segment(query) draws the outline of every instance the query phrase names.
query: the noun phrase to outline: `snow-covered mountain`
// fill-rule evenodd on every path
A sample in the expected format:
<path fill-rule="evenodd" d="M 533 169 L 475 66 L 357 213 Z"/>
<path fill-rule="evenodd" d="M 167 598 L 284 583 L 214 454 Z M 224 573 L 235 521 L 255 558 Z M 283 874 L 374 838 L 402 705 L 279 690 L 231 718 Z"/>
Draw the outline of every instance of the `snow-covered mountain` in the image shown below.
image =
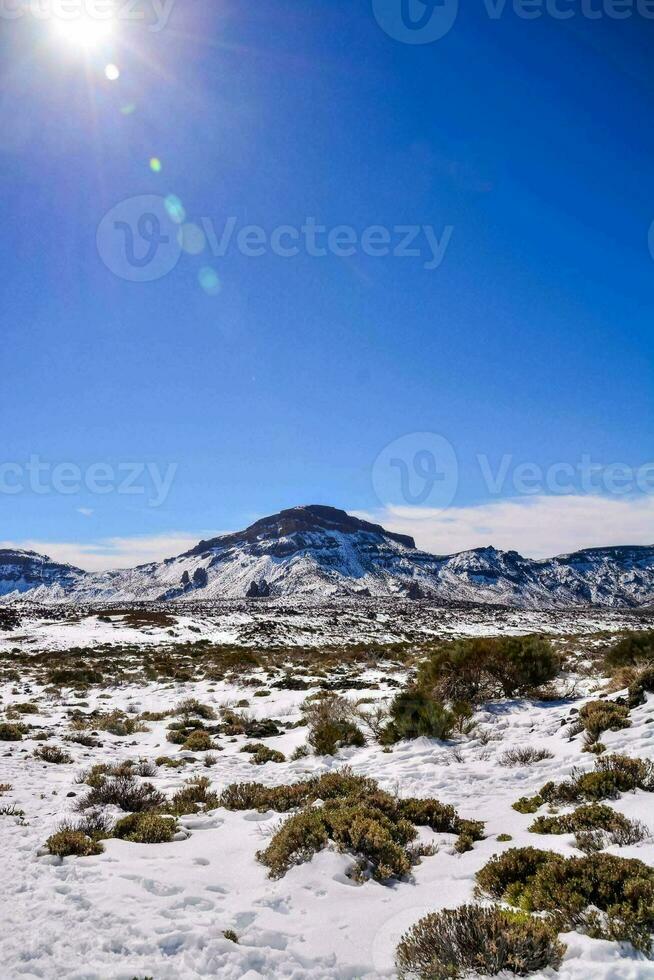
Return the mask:
<path fill-rule="evenodd" d="M 200 542 L 195 548 L 177 557 L 131 569 L 91 574 L 28 552 L 0 552 L 0 596 L 44 602 L 112 602 L 233 599 L 278 596 L 405 596 L 526 606 L 572 606 L 637 607 L 654 603 L 654 547 L 620 547 L 592 549 L 541 561 L 529 560 L 512 551 L 506 553 L 489 547 L 447 556 L 433 556 L 417 549 L 412 538 L 395 533 L 331 507 L 317 505 L 290 509 L 259 521 L 243 531 Z"/>
<path fill-rule="evenodd" d="M 72 566 L 58 563 L 45 556 L 29 551 L 0 549 L 0 597 L 12 594 L 33 594 L 36 590 L 60 598 L 65 598 L 83 580 L 87 577 L 87 573 Z"/>

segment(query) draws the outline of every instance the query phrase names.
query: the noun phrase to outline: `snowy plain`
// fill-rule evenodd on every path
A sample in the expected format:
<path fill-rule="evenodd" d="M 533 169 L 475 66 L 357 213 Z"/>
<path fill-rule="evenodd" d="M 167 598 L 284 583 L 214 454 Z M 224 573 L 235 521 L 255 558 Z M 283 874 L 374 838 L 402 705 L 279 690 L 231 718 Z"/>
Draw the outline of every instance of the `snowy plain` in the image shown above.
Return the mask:
<path fill-rule="evenodd" d="M 147 722 L 148 731 L 122 738 L 102 731 L 101 749 L 63 742 L 71 709 L 109 711 L 116 707 L 130 714 L 169 711 L 184 698 L 194 697 L 216 709 L 248 698 L 250 716 L 297 722 L 308 691 L 271 690 L 267 697 L 252 697 L 254 680 L 267 689 L 268 679 L 254 668 L 249 687 L 224 681 L 153 682 L 91 689 L 81 699 L 69 690 L 61 701 L 30 680 L 5 681 L 0 688 L 0 708 L 36 699 L 40 712 L 27 719 L 33 727 L 23 741 L 0 743 L 0 782 L 12 786 L 0 799 L 0 805 L 22 809 L 25 817 L 0 816 L 3 880 L 0 902 L 0 974 L 8 980 L 67 978 L 74 980 L 194 980 L 206 977 L 251 980 L 358 980 L 395 976 L 392 956 L 401 935 L 425 913 L 471 901 L 475 874 L 493 855 L 509 847 L 530 845 L 578 856 L 571 836 L 535 835 L 527 829 L 533 818 L 511 809 L 516 798 L 535 793 L 546 780 L 565 778 L 573 768 L 592 769 L 594 757 L 581 753 L 581 737 L 569 738 L 570 712 L 603 687 L 601 677 L 578 681 L 574 698 L 551 702 L 503 701 L 477 713 L 475 732 L 447 743 L 425 738 L 397 744 L 389 751 L 370 738 L 365 747 L 340 750 L 337 757 L 310 757 L 255 767 L 241 750 L 246 737 L 219 738 L 216 764 L 207 770 L 199 753 L 184 753 L 190 760 L 182 770 L 159 768 L 152 782 L 169 795 L 192 775 L 207 775 L 218 792 L 230 783 L 255 780 L 274 786 L 349 765 L 357 773 L 374 777 L 382 788 L 405 796 L 434 797 L 456 806 L 462 817 L 485 820 L 487 837 L 467 853 L 457 854 L 452 836 L 421 829 L 421 841 L 436 844 L 437 852 L 414 867 L 411 879 L 384 886 L 371 880 L 357 885 L 346 874 L 352 858 L 327 849 L 274 882 L 254 856 L 280 824 L 279 813 L 229 812 L 221 808 L 179 819 L 186 839 L 152 846 L 108 839 L 103 855 L 61 859 L 41 853 L 44 841 L 72 811 L 84 788 L 75 781 L 78 773 L 94 764 L 181 753 L 165 739 L 168 720 Z M 132 630 L 90 618 L 68 623 L 35 619 L 1 638 L 2 649 L 46 650 L 107 643 L 160 644 L 172 639 L 164 630 Z M 550 971 L 537 976 L 573 980 L 654 980 L 654 964 L 627 946 L 570 933 L 562 937 L 568 948 L 558 975 Z M 608 751 L 654 759 L 654 695 L 631 713 L 632 727 L 602 736 Z M 222 626 L 181 615 L 174 629 L 179 642 L 205 631 L 213 642 L 236 642 L 248 619 L 235 613 Z M 395 691 L 382 664 L 359 672 L 363 688 L 345 693 L 348 698 L 389 702 Z M 507 768 L 497 762 L 505 751 L 518 746 L 546 747 L 553 756 L 529 767 Z M 654 828 L 652 796 L 638 792 L 624 795 L 612 806 Z M 75 757 L 72 765 L 51 765 L 34 758 L 35 736 L 42 732 Z M 307 739 L 305 727 L 262 741 L 288 756 Z M 650 837 L 640 844 L 608 850 L 654 864 L 654 841 Z M 593 616 L 577 623 L 579 633 L 621 628 L 617 621 Z M 501 630 L 528 632 L 539 626 L 524 620 L 504 622 Z M 469 632 L 492 632 L 491 623 L 470 617 Z M 466 633 L 465 614 L 459 614 L 457 632 Z M 238 934 L 238 945 L 222 935 L 228 929 Z M 564 636 L 569 624 L 561 619 L 558 629 Z M 498 842 L 499 834 L 511 834 L 511 842 Z M 558 632 L 553 619 L 547 632 Z"/>

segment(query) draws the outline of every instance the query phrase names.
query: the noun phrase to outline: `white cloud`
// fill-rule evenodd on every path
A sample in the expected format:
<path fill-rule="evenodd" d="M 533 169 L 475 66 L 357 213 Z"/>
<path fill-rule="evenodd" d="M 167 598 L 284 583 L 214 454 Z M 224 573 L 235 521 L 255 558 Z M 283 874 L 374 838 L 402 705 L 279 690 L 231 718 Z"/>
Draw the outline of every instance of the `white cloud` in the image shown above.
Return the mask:
<path fill-rule="evenodd" d="M 469 507 L 452 507 L 443 511 L 415 508 L 386 507 L 374 512 L 358 512 L 358 516 L 381 524 L 388 529 L 413 536 L 419 548 L 432 553 L 445 554 L 491 545 L 503 550 L 515 550 L 527 557 L 539 558 L 550 557 L 589 547 L 635 544 L 654 545 L 654 497 L 648 496 L 630 500 L 586 495 L 540 496 L 495 501 Z"/>
<path fill-rule="evenodd" d="M 86 517 L 91 517 L 94 513 L 94 509 L 85 507 L 76 508 L 78 513 Z"/>
<path fill-rule="evenodd" d="M 35 540 L 26 540 L 18 542 L 0 542 L 0 548 L 18 548 L 48 555 L 54 560 L 71 564 L 89 571 L 101 571 L 110 569 L 127 568 L 176 556 L 194 547 L 204 535 L 172 532 L 171 533 L 147 537 L 115 537 L 84 544 L 65 542 L 47 542 Z"/>

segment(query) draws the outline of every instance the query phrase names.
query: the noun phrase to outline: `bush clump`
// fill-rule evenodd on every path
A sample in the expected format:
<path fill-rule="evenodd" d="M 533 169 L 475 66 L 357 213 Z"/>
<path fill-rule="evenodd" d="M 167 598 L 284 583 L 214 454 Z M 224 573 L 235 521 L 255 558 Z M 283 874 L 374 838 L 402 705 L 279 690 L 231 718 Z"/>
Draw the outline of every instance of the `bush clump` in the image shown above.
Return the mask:
<path fill-rule="evenodd" d="M 363 747 L 366 739 L 356 723 L 358 717 L 356 709 L 347 699 L 333 692 L 323 692 L 318 696 L 306 701 L 303 706 L 303 716 L 309 728 L 307 741 L 316 755 L 334 755 L 341 747 Z"/>
<path fill-rule="evenodd" d="M 403 739 L 414 739 L 422 736 L 445 740 L 451 738 L 456 722 L 455 714 L 429 694 L 417 687 L 413 687 L 397 694 L 390 706 L 390 721 L 382 736 L 382 742 L 388 744 Z"/>
<path fill-rule="evenodd" d="M 277 763 L 281 763 L 286 761 L 284 754 L 261 743 L 253 743 L 245 746 L 240 750 L 251 755 L 250 763 L 254 765 L 262 765 L 269 762 Z"/>
<path fill-rule="evenodd" d="M 20 724 L 4 723 L 0 723 L 0 741 L 18 741 L 22 740 L 24 734 L 26 734 L 27 730 L 26 726 Z"/>
<path fill-rule="evenodd" d="M 604 804 L 595 803 L 578 808 L 570 814 L 538 817 L 529 828 L 531 832 L 543 834 L 575 834 L 575 843 L 580 849 L 589 853 L 600 850 L 609 843 L 623 846 L 638 843 L 648 836 L 648 830 L 641 822 L 632 820 L 617 812 Z"/>
<path fill-rule="evenodd" d="M 211 789 L 211 782 L 206 776 L 195 776 L 185 782 L 181 789 L 176 792 L 165 808 L 167 812 L 180 816 L 197 813 L 202 811 L 216 808 L 219 804 L 219 798 Z"/>
<path fill-rule="evenodd" d="M 113 778 L 103 778 L 94 785 L 88 794 L 80 799 L 77 805 L 80 810 L 95 807 L 114 805 L 126 812 L 132 813 L 158 809 L 166 803 L 166 797 L 150 783 L 139 783 L 129 774 Z"/>
<path fill-rule="evenodd" d="M 61 857 L 75 856 L 80 857 L 94 856 L 102 853 L 104 849 L 102 844 L 79 829 L 69 824 L 62 824 L 57 832 L 47 839 L 46 844 L 50 854 Z"/>
<path fill-rule="evenodd" d="M 604 731 L 617 731 L 630 727 L 629 712 L 628 706 L 609 701 L 597 700 L 584 704 L 579 712 L 579 721 L 586 733 L 590 744 L 596 743 Z"/>
<path fill-rule="evenodd" d="M 396 966 L 400 979 L 413 978 L 420 980 L 453 980 L 471 973 L 495 976 L 503 970 L 523 977 L 549 967 L 557 970 L 565 949 L 558 941 L 556 931 L 547 923 L 524 914 L 508 912 L 501 909 L 467 905 L 453 910 L 446 910 L 428 915 L 415 924 L 402 939 L 396 951 Z"/>
<path fill-rule="evenodd" d="M 460 851 L 467 850 L 483 836 L 483 823 L 462 820 L 454 808 L 431 799 L 401 799 L 385 792 L 372 779 L 355 775 L 346 769 L 287 786 L 267 787 L 257 783 L 237 784 L 227 787 L 220 797 L 220 805 L 232 810 L 257 809 L 263 812 L 271 809 L 281 812 L 302 808 L 279 829 L 268 847 L 257 856 L 269 867 L 272 877 L 281 877 L 293 865 L 308 860 L 331 841 L 341 850 L 353 853 L 357 856 L 356 875 L 371 876 L 379 880 L 406 875 L 420 853 L 407 847 L 416 837 L 415 826 L 427 826 L 436 832 L 457 834 L 455 847 Z M 323 806 L 314 806 L 320 800 Z"/>
<path fill-rule="evenodd" d="M 645 667 L 654 664 L 654 630 L 646 631 L 630 631 L 615 644 L 610 649 L 607 653 L 605 659 L 607 667 L 611 669 L 625 667 Z"/>
<path fill-rule="evenodd" d="M 545 784 L 534 797 L 524 797 L 513 804 L 513 808 L 523 813 L 535 813 L 542 804 L 560 805 L 573 804 L 583 802 L 597 802 L 608 799 L 617 799 L 621 793 L 628 792 L 638 789 L 648 792 L 654 792 L 654 763 L 643 759 L 634 759 L 623 755 L 615 754 L 597 760 L 593 771 L 584 773 L 573 770 L 570 779 L 559 783 L 551 781 Z"/>
<path fill-rule="evenodd" d="M 151 812 L 144 812 L 131 814 L 121 819 L 114 825 L 112 837 L 132 842 L 148 844 L 167 843 L 172 841 L 177 831 L 177 822 L 174 817 L 161 815 Z"/>
<path fill-rule="evenodd" d="M 630 708 L 636 708 L 646 703 L 646 693 L 654 693 L 654 666 L 640 672 L 634 679 L 628 689 L 628 704 Z"/>
<path fill-rule="evenodd" d="M 201 752 L 210 751 L 214 746 L 211 736 L 208 732 L 200 729 L 197 729 L 189 733 L 181 746 L 183 750 L 194 752 Z"/>
<path fill-rule="evenodd" d="M 419 668 L 417 683 L 419 689 L 430 694 L 437 701 L 445 703 L 467 702 L 475 706 L 491 699 L 533 695 L 538 689 L 556 677 L 560 669 L 560 662 L 549 641 L 540 635 L 531 636 L 477 637 L 458 640 L 439 646 Z"/>
<path fill-rule="evenodd" d="M 654 927 L 654 870 L 640 861 L 599 853 L 581 858 L 564 858 L 554 853 L 530 848 L 513 848 L 493 858 L 476 875 L 479 892 L 505 901 L 526 911 L 550 913 L 558 929 L 581 929 L 593 937 L 629 941 L 638 949 L 650 951 Z"/>
<path fill-rule="evenodd" d="M 71 764 L 73 760 L 72 756 L 68 753 L 56 746 L 46 745 L 38 747 L 34 752 L 34 757 L 47 763 L 56 764 Z"/>
<path fill-rule="evenodd" d="M 499 765 L 507 767 L 528 766 L 538 762 L 553 758 L 553 753 L 544 748 L 539 749 L 527 746 L 508 750 L 498 759 Z"/>

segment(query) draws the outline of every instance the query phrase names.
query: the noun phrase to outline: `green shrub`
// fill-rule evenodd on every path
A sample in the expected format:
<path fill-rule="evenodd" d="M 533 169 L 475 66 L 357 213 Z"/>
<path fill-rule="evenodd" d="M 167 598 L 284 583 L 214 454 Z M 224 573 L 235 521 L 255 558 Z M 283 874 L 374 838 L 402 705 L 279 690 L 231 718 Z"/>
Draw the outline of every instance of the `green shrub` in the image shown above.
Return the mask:
<path fill-rule="evenodd" d="M 133 813 L 123 818 L 117 822 L 113 829 L 113 837 L 131 842 L 148 844 L 167 843 L 172 841 L 177 831 L 177 823 L 174 817 L 164 816 L 150 812 Z"/>
<path fill-rule="evenodd" d="M 536 692 L 538 688 L 555 678 L 560 670 L 560 662 L 548 640 L 540 636 L 477 637 L 458 640 L 439 646 L 419 668 L 417 683 L 418 688 L 431 694 L 436 701 L 449 702 L 467 702 L 474 705 L 499 697 L 527 696 Z"/>
<path fill-rule="evenodd" d="M 27 730 L 24 725 L 7 723 L 0 723 L 0 741 L 18 741 L 22 739 Z"/>
<path fill-rule="evenodd" d="M 215 710 L 209 705 L 205 704 L 194 698 L 188 698 L 180 703 L 174 710 L 175 714 L 187 717 L 194 717 L 209 720 L 215 719 L 216 715 Z"/>
<path fill-rule="evenodd" d="M 113 805 L 127 812 L 141 812 L 157 809 L 166 803 L 166 797 L 150 783 L 139 783 L 130 775 L 113 778 L 105 778 L 92 787 L 89 793 L 78 801 L 77 807 L 81 810 L 94 807 Z"/>
<path fill-rule="evenodd" d="M 64 823 L 58 831 L 47 839 L 46 846 L 51 854 L 61 857 L 75 856 L 84 857 L 97 855 L 102 853 L 104 849 L 102 844 L 88 836 L 80 830 Z"/>
<path fill-rule="evenodd" d="M 654 870 L 640 861 L 599 853 L 581 858 L 564 858 L 551 852 L 537 851 L 532 848 L 516 848 L 492 859 L 476 876 L 479 890 L 528 911 L 551 913 L 559 929 L 582 929 L 594 937 L 629 941 L 637 948 L 647 952 L 651 947 L 651 934 L 654 929 Z"/>
<path fill-rule="evenodd" d="M 182 788 L 173 795 L 172 799 L 166 806 L 166 811 L 179 816 L 216 808 L 219 803 L 219 798 L 211 789 L 211 781 L 205 776 L 195 776 L 185 782 Z"/>
<path fill-rule="evenodd" d="M 268 847 L 257 855 L 258 859 L 268 867 L 272 878 L 280 878 L 294 865 L 305 862 L 332 840 L 340 851 L 352 853 L 357 857 L 357 874 L 369 872 L 375 879 L 381 881 L 394 877 L 404 877 L 409 871 L 413 862 L 405 846 L 417 837 L 416 829 L 406 820 L 392 820 L 376 807 L 346 800 L 330 801 L 320 808 L 309 807 L 287 820 L 276 833 Z"/>
<path fill-rule="evenodd" d="M 610 668 L 647 666 L 654 661 L 654 630 L 629 632 L 615 644 L 611 647 L 606 656 L 606 664 Z"/>
<path fill-rule="evenodd" d="M 553 758 L 553 754 L 548 750 L 543 748 L 538 749 L 527 746 L 508 750 L 498 759 L 498 763 L 502 766 L 509 767 L 528 766 L 538 762 Z"/>
<path fill-rule="evenodd" d="M 363 747 L 365 743 L 365 738 L 362 732 L 354 723 L 346 721 L 335 721 L 316 726 L 310 731 L 307 740 L 316 755 L 335 755 L 339 749 L 347 747 Z"/>
<path fill-rule="evenodd" d="M 182 745 L 183 750 L 194 752 L 202 752 L 211 750 L 214 747 L 212 739 L 209 733 L 203 730 L 193 730 L 186 738 Z"/>
<path fill-rule="evenodd" d="M 45 745 L 37 747 L 33 755 L 38 759 L 47 763 L 56 764 L 71 764 L 73 760 L 69 753 L 55 746 Z"/>
<path fill-rule="evenodd" d="M 414 739 L 422 736 L 445 740 L 451 737 L 455 727 L 456 719 L 455 714 L 425 692 L 417 688 L 411 688 L 397 694 L 390 706 L 390 722 L 381 740 L 386 744 L 402 739 Z"/>
<path fill-rule="evenodd" d="M 256 765 L 262 765 L 269 762 L 277 763 L 281 763 L 286 761 L 284 754 L 261 743 L 254 743 L 243 747 L 241 751 L 249 753 L 252 757 L 250 763 Z"/>
<path fill-rule="evenodd" d="M 538 817 L 529 828 L 531 832 L 545 834 L 559 834 L 572 833 L 576 835 L 576 844 L 580 849 L 588 852 L 600 850 L 608 843 L 623 845 L 639 843 L 649 835 L 647 829 L 642 823 L 630 819 L 603 804 L 594 803 L 579 808 L 569 814 Z"/>
<path fill-rule="evenodd" d="M 231 785 L 221 794 L 220 805 L 232 810 L 256 809 L 283 812 L 299 808 L 304 808 L 282 826 L 267 849 L 261 852 L 260 859 L 270 868 L 272 876 L 281 876 L 295 863 L 308 859 L 331 840 L 340 848 L 358 855 L 360 873 L 380 878 L 405 875 L 418 855 L 404 846 L 415 837 L 414 826 L 428 826 L 434 831 L 459 835 L 455 847 L 460 851 L 467 850 L 484 835 L 482 822 L 462 820 L 454 808 L 432 799 L 401 799 L 381 790 L 373 779 L 354 775 L 348 768 L 288 786 L 266 787 L 257 783 Z M 313 806 L 319 799 L 324 805 L 318 809 Z M 303 844 L 305 831 L 309 844 Z"/>
<path fill-rule="evenodd" d="M 628 703 L 630 708 L 636 708 L 646 703 L 646 693 L 654 693 L 654 666 L 639 673 L 630 685 L 628 689 Z"/>
<path fill-rule="evenodd" d="M 558 941 L 555 930 L 548 924 L 525 915 L 508 912 L 500 909 L 467 905 L 454 910 L 446 910 L 428 915 L 415 924 L 402 939 L 396 952 L 396 965 L 399 978 L 417 978 L 421 980 L 450 980 L 473 973 L 493 976 L 505 971 L 522 976 L 549 968 L 557 969 L 565 949 Z"/>
<path fill-rule="evenodd" d="M 365 738 L 355 722 L 358 717 L 356 709 L 349 700 L 333 692 L 323 692 L 304 702 L 303 709 L 304 718 L 309 728 L 307 740 L 316 755 L 334 755 L 340 748 L 350 746 L 361 747 L 365 745 Z"/>
<path fill-rule="evenodd" d="M 630 727 L 629 710 L 627 706 L 608 701 L 597 700 L 589 702 L 583 705 L 579 713 L 579 721 L 590 738 L 595 741 L 606 731 L 617 731 Z"/>
<path fill-rule="evenodd" d="M 621 793 L 628 792 L 638 789 L 648 792 L 654 792 L 654 763 L 643 759 L 633 759 L 623 755 L 615 754 L 597 760 L 593 771 L 587 773 L 573 772 L 570 779 L 559 783 L 551 781 L 545 784 L 533 798 L 524 797 L 513 804 L 513 808 L 524 813 L 532 813 L 545 803 L 556 805 L 574 804 L 585 801 L 596 802 L 608 799 L 617 799 Z"/>

